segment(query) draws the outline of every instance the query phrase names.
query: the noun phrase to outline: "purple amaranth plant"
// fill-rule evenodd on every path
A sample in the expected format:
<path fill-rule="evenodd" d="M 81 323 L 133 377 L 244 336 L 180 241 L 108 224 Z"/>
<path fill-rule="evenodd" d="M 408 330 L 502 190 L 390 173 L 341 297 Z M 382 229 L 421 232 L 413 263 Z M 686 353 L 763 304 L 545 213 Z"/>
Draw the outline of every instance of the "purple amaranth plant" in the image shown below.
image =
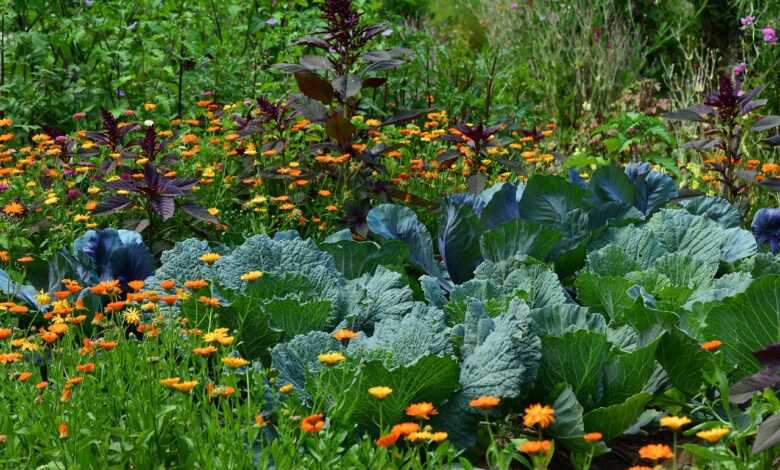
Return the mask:
<path fill-rule="evenodd" d="M 692 121 L 704 124 L 704 130 L 701 138 L 684 144 L 684 148 L 689 148 L 707 154 L 705 161 L 705 168 L 718 174 L 718 180 L 721 184 L 723 195 L 733 202 L 737 202 L 755 180 L 755 174 L 743 171 L 739 167 L 742 160 L 742 137 L 745 131 L 743 117 L 766 104 L 766 99 L 756 99 L 765 86 L 760 86 L 745 92 L 740 89 L 740 82 L 727 76 L 721 76 L 717 90 L 705 96 L 704 104 L 664 114 L 663 117 L 670 120 Z M 780 126 L 780 116 L 765 116 L 755 121 L 748 130 L 757 131 L 769 130 Z M 760 184 L 774 190 L 780 190 L 780 181 L 772 180 L 764 180 Z"/>
<path fill-rule="evenodd" d="M 124 194 L 116 194 L 108 196 L 98 204 L 94 212 L 95 215 L 105 215 L 115 213 L 132 207 L 140 203 L 146 210 L 151 220 L 155 214 L 165 221 L 173 217 L 176 206 L 197 219 L 211 223 L 218 224 L 219 220 L 201 207 L 187 199 L 192 189 L 199 181 L 195 178 L 172 178 L 161 174 L 150 160 L 144 166 L 143 179 L 139 181 L 125 180 L 112 181 L 106 184 L 106 189 L 121 191 L 128 193 L 135 194 L 138 198 L 132 198 Z M 177 205 L 176 200 L 182 200 Z"/>

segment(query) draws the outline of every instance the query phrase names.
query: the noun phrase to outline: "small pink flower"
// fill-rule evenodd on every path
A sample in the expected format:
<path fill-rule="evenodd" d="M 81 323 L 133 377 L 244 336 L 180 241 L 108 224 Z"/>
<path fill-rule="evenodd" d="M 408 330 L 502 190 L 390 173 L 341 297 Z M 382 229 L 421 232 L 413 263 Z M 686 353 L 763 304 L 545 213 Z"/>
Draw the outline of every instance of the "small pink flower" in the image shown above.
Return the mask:
<path fill-rule="evenodd" d="M 755 17 L 753 16 L 747 16 L 745 17 L 740 19 L 740 24 L 743 26 L 747 26 L 753 24 L 755 20 Z"/>
<path fill-rule="evenodd" d="M 734 70 L 734 75 L 739 76 L 745 73 L 747 68 L 745 63 L 744 62 L 735 66 L 733 72 Z"/>
<path fill-rule="evenodd" d="M 777 43 L 777 35 L 775 29 L 770 27 L 760 29 L 763 35 L 763 39 L 766 44 L 773 44 Z"/>

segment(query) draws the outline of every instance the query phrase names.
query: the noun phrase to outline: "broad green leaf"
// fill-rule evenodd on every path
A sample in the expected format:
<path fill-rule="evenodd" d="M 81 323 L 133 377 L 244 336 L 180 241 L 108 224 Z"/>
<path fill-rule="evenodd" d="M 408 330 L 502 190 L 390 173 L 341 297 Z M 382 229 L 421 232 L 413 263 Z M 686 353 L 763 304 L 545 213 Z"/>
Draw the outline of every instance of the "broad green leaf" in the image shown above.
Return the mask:
<path fill-rule="evenodd" d="M 484 232 L 480 239 L 481 255 L 487 260 L 496 262 L 519 256 L 527 255 L 540 260 L 545 259 L 560 239 L 560 235 L 555 229 L 535 224 L 531 222 L 515 219 L 500 225 L 494 229 Z"/>
<path fill-rule="evenodd" d="M 632 426 L 637 420 L 644 410 L 645 406 L 653 396 L 649 393 L 645 392 L 641 392 L 628 398 L 623 402 L 603 407 L 597 408 L 585 414 L 583 418 L 586 432 L 602 432 L 604 441 L 610 440 L 621 436 L 625 430 Z"/>
<path fill-rule="evenodd" d="M 587 408 L 591 408 L 597 405 L 601 400 L 602 394 L 603 368 L 609 354 L 610 346 L 605 333 L 580 330 L 557 337 L 548 337 L 542 338 L 542 358 L 539 370 L 539 384 L 543 390 L 552 390 L 558 383 L 566 383 L 570 386 L 580 402 Z"/>
<path fill-rule="evenodd" d="M 780 341 L 780 275 L 771 275 L 755 280 L 746 291 L 724 300 L 709 313 L 705 329 L 706 339 L 720 339 L 723 343 L 722 352 L 728 363 L 738 367 L 738 377 L 756 372 L 760 365 L 751 353 L 765 348 Z"/>
<path fill-rule="evenodd" d="M 404 243 L 396 240 L 388 240 L 378 243 L 370 241 L 361 242 L 350 240 L 344 240 L 333 243 L 322 243 L 322 249 L 331 254 L 338 270 L 348 279 L 355 279 L 366 273 L 373 273 L 377 266 L 402 265 L 408 255 L 408 248 Z"/>

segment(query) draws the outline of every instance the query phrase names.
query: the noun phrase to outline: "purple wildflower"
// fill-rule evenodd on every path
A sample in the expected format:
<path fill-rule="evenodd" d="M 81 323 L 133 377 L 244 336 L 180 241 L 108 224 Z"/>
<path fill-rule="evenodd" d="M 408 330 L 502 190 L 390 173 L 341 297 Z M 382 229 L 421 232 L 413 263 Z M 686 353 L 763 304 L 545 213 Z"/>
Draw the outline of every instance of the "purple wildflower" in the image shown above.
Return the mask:
<path fill-rule="evenodd" d="M 763 35 L 763 39 L 766 44 L 773 44 L 777 43 L 777 35 L 775 29 L 770 27 L 760 29 Z"/>

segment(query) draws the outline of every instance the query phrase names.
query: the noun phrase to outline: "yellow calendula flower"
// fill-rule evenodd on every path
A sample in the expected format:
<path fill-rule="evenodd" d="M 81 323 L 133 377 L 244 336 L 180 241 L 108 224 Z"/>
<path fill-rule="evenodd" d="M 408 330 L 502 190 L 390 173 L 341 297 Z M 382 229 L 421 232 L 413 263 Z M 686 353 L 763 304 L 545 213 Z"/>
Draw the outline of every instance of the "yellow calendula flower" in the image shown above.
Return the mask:
<path fill-rule="evenodd" d="M 229 367 L 234 368 L 239 368 L 247 365 L 250 363 L 248 360 L 238 357 L 223 357 L 222 362 Z"/>
<path fill-rule="evenodd" d="M 260 271 L 251 271 L 241 275 L 240 278 L 243 281 L 251 282 L 263 277 L 264 273 Z"/>
<path fill-rule="evenodd" d="M 730 429 L 725 427 L 718 427 L 703 431 L 697 432 L 696 436 L 710 443 L 715 443 L 717 442 L 730 432 Z"/>
<path fill-rule="evenodd" d="M 203 262 L 209 265 L 211 265 L 222 257 L 220 255 L 216 253 L 206 253 L 201 256 L 198 259 Z"/>
<path fill-rule="evenodd" d="M 678 430 L 687 425 L 691 423 L 690 418 L 683 416 L 665 416 L 660 419 L 660 425 L 663 427 L 674 430 Z"/>
<path fill-rule="evenodd" d="M 48 293 L 47 293 L 42 290 L 36 295 L 36 302 L 41 305 L 45 306 L 50 304 L 52 299 L 51 298 Z"/>
<path fill-rule="evenodd" d="M 346 358 L 344 355 L 338 352 L 331 352 L 318 355 L 318 360 L 322 363 L 326 365 L 331 366 L 345 360 Z"/>
<path fill-rule="evenodd" d="M 375 386 L 368 389 L 368 393 L 373 397 L 378 400 L 382 400 L 388 396 L 393 392 L 392 388 L 384 386 Z"/>

